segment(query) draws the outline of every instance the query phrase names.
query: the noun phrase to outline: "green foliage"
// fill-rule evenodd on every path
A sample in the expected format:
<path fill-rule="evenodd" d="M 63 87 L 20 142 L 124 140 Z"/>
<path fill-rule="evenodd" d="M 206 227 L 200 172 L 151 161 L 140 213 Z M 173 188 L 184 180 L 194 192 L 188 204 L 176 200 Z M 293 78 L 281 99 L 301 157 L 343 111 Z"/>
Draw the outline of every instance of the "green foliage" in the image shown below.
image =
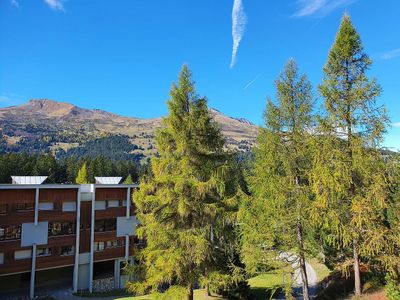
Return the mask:
<path fill-rule="evenodd" d="M 81 167 L 78 172 L 78 174 L 75 180 L 76 183 L 79 184 L 85 184 L 89 183 L 88 178 L 87 171 L 87 167 L 85 162 Z"/>
<path fill-rule="evenodd" d="M 321 230 L 321 236 L 327 244 L 332 246 L 341 252 L 341 262 L 345 268 L 352 266 L 359 256 L 364 262 L 376 258 L 391 248 L 385 214 L 388 205 L 388 196 L 386 166 L 378 147 L 385 129 L 387 119 L 384 108 L 376 106 L 376 99 L 382 91 L 375 79 L 369 79 L 366 74 L 371 64 L 370 58 L 364 53 L 360 37 L 349 18 L 345 13 L 334 43 L 329 53 L 328 60 L 324 68 L 324 77 L 319 89 L 325 103 L 325 117 L 321 120 L 317 136 L 313 142 L 313 162 L 310 177 L 315 199 L 311 215 L 314 222 Z M 352 262 L 347 259 L 354 255 Z M 360 272 L 355 268 L 356 276 Z M 359 287 L 356 283 L 356 292 Z"/>
<path fill-rule="evenodd" d="M 386 278 L 386 296 L 387 296 L 389 300 L 396 300 L 400 299 L 400 287 L 399 283 L 388 274 L 387 273 L 385 280 Z"/>
<path fill-rule="evenodd" d="M 241 234 L 242 256 L 249 272 L 254 273 L 280 267 L 283 271 L 287 270 L 287 264 L 277 258 L 280 253 L 290 253 L 302 258 L 314 248 L 312 230 L 310 222 L 309 209 L 312 197 L 308 184 L 308 172 L 311 167 L 311 154 L 309 145 L 311 137 L 310 130 L 313 118 L 311 113 L 313 102 L 310 83 L 305 75 L 301 75 L 294 60 L 290 60 L 276 81 L 277 99 L 276 103 L 268 100 L 265 115 L 265 128 L 261 129 L 258 138 L 258 145 L 255 151 L 255 160 L 247 179 L 251 196 L 244 197 L 239 212 L 239 219 L 241 223 Z"/>
<path fill-rule="evenodd" d="M 139 173 L 143 174 L 146 173 L 142 170 L 145 166 L 138 167 L 134 161 L 113 161 L 101 156 L 93 158 L 89 158 L 78 159 L 71 157 L 61 160 L 57 160 L 52 154 L 33 155 L 10 153 L 0 155 L 0 183 L 10 183 L 12 175 L 32 176 L 37 175 L 41 175 L 48 176 L 47 183 L 74 183 L 80 168 L 85 162 L 87 166 L 87 174 L 88 182 L 94 182 L 94 176 L 121 176 L 126 178 L 130 175 L 133 182 L 138 181 Z"/>
<path fill-rule="evenodd" d="M 51 183 L 58 182 L 65 182 L 65 171 L 62 164 L 61 164 L 50 154 L 32 156 L 24 154 L 9 153 L 11 154 L 6 154 L 0 155 L 0 183 L 11 183 L 11 176 L 15 175 L 26 176 L 48 176 L 47 182 Z"/>
<path fill-rule="evenodd" d="M 126 184 L 133 184 L 133 181 L 130 173 L 126 179 L 125 179 L 123 183 Z"/>
<path fill-rule="evenodd" d="M 161 285 L 178 286 L 188 289 L 201 277 L 209 277 L 211 273 L 221 271 L 220 265 L 230 266 L 229 257 L 234 248 L 233 222 L 238 184 L 235 167 L 230 156 L 223 151 L 224 142 L 220 130 L 209 113 L 206 99 L 198 96 L 189 70 L 184 66 L 179 76 L 178 84 L 172 86 L 168 102 L 169 114 L 163 121 L 165 127 L 156 134 L 157 147 L 160 155 L 151 159 L 151 175 L 141 180 L 139 193 L 134 194 L 134 200 L 137 207 L 137 215 L 141 225 L 138 231 L 139 238 L 146 238 L 147 246 L 138 256 L 143 266 L 139 282 L 131 284 L 131 289 L 140 294 L 149 290 L 156 291 Z"/>
<path fill-rule="evenodd" d="M 70 149 L 66 151 L 60 150 L 57 153 L 57 157 L 61 159 L 68 157 L 77 157 L 75 158 L 90 157 L 94 158 L 97 157 L 103 157 L 107 158 L 111 160 L 126 160 L 138 162 L 144 157 L 143 154 L 139 154 L 131 153 L 135 150 L 140 148 L 136 145 L 132 144 L 129 136 L 125 135 L 111 135 L 104 137 L 98 138 L 84 142 L 80 146 Z"/>

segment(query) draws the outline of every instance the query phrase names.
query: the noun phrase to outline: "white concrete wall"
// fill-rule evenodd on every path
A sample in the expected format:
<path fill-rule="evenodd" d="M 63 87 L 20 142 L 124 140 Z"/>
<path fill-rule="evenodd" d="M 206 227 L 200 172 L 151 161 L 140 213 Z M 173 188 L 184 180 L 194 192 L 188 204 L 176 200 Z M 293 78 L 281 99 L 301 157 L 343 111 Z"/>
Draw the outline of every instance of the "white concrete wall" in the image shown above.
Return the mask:
<path fill-rule="evenodd" d="M 78 282 L 78 290 L 86 290 L 89 288 L 90 278 L 90 264 L 88 263 L 86 264 L 81 264 L 79 265 Z"/>

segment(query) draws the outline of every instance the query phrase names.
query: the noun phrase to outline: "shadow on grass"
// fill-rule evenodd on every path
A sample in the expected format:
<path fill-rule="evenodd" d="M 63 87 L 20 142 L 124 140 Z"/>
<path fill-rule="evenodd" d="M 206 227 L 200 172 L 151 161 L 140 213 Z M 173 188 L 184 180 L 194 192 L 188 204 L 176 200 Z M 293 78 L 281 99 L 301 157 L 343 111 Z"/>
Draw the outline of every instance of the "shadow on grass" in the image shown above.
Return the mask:
<path fill-rule="evenodd" d="M 127 290 L 123 289 L 114 289 L 114 290 L 99 292 L 94 292 L 90 293 L 89 291 L 80 291 L 72 295 L 80 297 L 85 298 L 95 298 L 121 296 L 129 296 L 133 297 L 132 293 L 129 293 Z"/>
<path fill-rule="evenodd" d="M 250 295 L 249 300 L 260 300 L 273 299 L 278 295 L 282 293 L 283 291 L 281 286 L 275 286 L 273 287 L 266 288 L 258 287 L 252 287 L 250 290 Z"/>

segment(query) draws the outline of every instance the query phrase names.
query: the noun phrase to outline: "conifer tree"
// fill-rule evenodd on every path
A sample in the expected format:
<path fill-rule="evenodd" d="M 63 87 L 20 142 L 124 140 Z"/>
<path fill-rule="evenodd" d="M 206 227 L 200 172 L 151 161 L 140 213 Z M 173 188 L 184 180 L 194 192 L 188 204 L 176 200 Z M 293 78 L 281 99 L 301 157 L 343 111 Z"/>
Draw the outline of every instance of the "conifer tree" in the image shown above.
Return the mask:
<path fill-rule="evenodd" d="M 386 224 L 388 228 L 385 234 L 386 238 L 390 247 L 386 247 L 374 261 L 378 262 L 386 271 L 385 279 L 386 283 L 386 294 L 389 300 L 399 299 L 400 291 L 400 213 L 399 215 L 400 207 L 400 155 L 397 153 L 389 151 L 384 151 L 385 155 L 386 171 L 388 175 L 388 185 L 389 199 L 386 212 L 387 220 Z"/>
<path fill-rule="evenodd" d="M 86 163 L 86 161 L 79 170 L 76 178 L 75 181 L 78 184 L 85 184 L 89 183 L 88 178 Z"/>
<path fill-rule="evenodd" d="M 381 93 L 381 88 L 374 79 L 369 79 L 366 74 L 371 64 L 371 60 L 364 52 L 360 37 L 346 13 L 342 19 L 334 44 L 330 50 L 327 62 L 324 68 L 324 77 L 319 89 L 324 101 L 326 115 L 321 123 L 320 134 L 315 144 L 313 168 L 311 179 L 316 198 L 313 215 L 315 220 L 327 234 L 327 240 L 342 252 L 352 256 L 351 264 L 354 270 L 355 284 L 355 293 L 358 297 L 361 293 L 360 258 L 365 261 L 381 252 L 387 244 L 386 235 L 388 229 L 384 226 L 385 212 L 387 205 L 387 190 L 384 165 L 378 148 L 385 130 L 387 119 L 384 109 L 376 105 L 376 99 Z M 349 265 L 349 261 L 344 261 L 344 265 Z"/>
<path fill-rule="evenodd" d="M 182 67 L 177 85 L 173 84 L 168 102 L 169 115 L 163 120 L 164 128 L 157 132 L 156 139 L 159 156 L 151 159 L 151 176 L 145 176 L 140 183 L 140 189 L 133 197 L 137 210 L 137 216 L 141 224 L 138 230 L 139 237 L 146 239 L 147 246 L 139 255 L 142 272 L 138 282 L 130 284 L 130 288 L 139 293 L 156 292 L 160 286 L 169 287 L 166 293 L 183 292 L 189 299 L 193 299 L 193 285 L 202 279 L 214 276 L 220 263 L 215 261 L 228 246 L 232 244 L 231 235 L 226 229 L 232 221 L 229 211 L 235 207 L 233 199 L 236 193 L 236 180 L 230 167 L 229 158 L 223 149 L 224 140 L 218 126 L 213 120 L 209 112 L 206 99 L 197 95 L 191 74 L 186 65 Z M 176 299 L 183 297 L 175 296 Z"/>
<path fill-rule="evenodd" d="M 265 116 L 265 127 L 261 129 L 258 138 L 258 145 L 255 151 L 255 161 L 253 171 L 248 178 L 249 189 L 252 196 L 241 207 L 239 215 L 243 222 L 242 229 L 244 259 L 251 265 L 259 266 L 262 262 L 271 264 L 278 259 L 279 253 L 282 258 L 293 255 L 298 258 L 301 277 L 303 285 L 303 298 L 309 300 L 308 285 L 305 260 L 307 241 L 307 234 L 310 228 L 308 210 L 310 203 L 310 191 L 307 178 L 307 173 L 310 169 L 310 153 L 309 144 L 312 121 L 312 109 L 313 101 L 311 85 L 306 76 L 300 74 L 295 61 L 291 58 L 288 62 L 275 83 L 277 94 L 277 99 L 275 103 L 268 98 Z"/>
<path fill-rule="evenodd" d="M 133 180 L 132 179 L 131 174 L 128 174 L 128 175 L 124 182 L 122 183 L 127 184 L 133 184 Z"/>

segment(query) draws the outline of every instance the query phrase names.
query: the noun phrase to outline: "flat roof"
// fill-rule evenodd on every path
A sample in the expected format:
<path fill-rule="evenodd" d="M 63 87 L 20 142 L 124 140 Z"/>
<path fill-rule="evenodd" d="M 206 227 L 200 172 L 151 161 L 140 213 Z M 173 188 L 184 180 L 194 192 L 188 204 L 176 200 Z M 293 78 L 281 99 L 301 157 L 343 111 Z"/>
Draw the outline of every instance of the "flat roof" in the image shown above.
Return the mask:
<path fill-rule="evenodd" d="M 42 184 L 47 178 L 47 176 L 11 176 L 12 180 L 12 183 L 15 184 L 21 185 L 22 184 Z"/>
<path fill-rule="evenodd" d="M 46 189 L 46 188 L 51 189 L 63 189 L 63 188 L 67 189 L 69 188 L 74 189 L 78 189 L 82 186 L 81 185 L 73 184 L 20 184 L 0 184 L 0 189 L 31 189 L 35 188 Z M 94 184 L 92 185 L 96 188 L 126 188 L 130 187 L 135 188 L 140 186 L 137 184 Z M 89 184 L 87 185 L 91 185 L 93 184 Z"/>
<path fill-rule="evenodd" d="M 51 189 L 55 189 L 59 188 L 60 189 L 64 188 L 79 189 L 81 185 L 71 184 L 0 184 L 0 189 L 28 189 L 39 188 L 43 189 L 47 188 Z"/>
<path fill-rule="evenodd" d="M 95 183 L 98 184 L 119 184 L 122 179 L 122 177 L 95 177 Z"/>

